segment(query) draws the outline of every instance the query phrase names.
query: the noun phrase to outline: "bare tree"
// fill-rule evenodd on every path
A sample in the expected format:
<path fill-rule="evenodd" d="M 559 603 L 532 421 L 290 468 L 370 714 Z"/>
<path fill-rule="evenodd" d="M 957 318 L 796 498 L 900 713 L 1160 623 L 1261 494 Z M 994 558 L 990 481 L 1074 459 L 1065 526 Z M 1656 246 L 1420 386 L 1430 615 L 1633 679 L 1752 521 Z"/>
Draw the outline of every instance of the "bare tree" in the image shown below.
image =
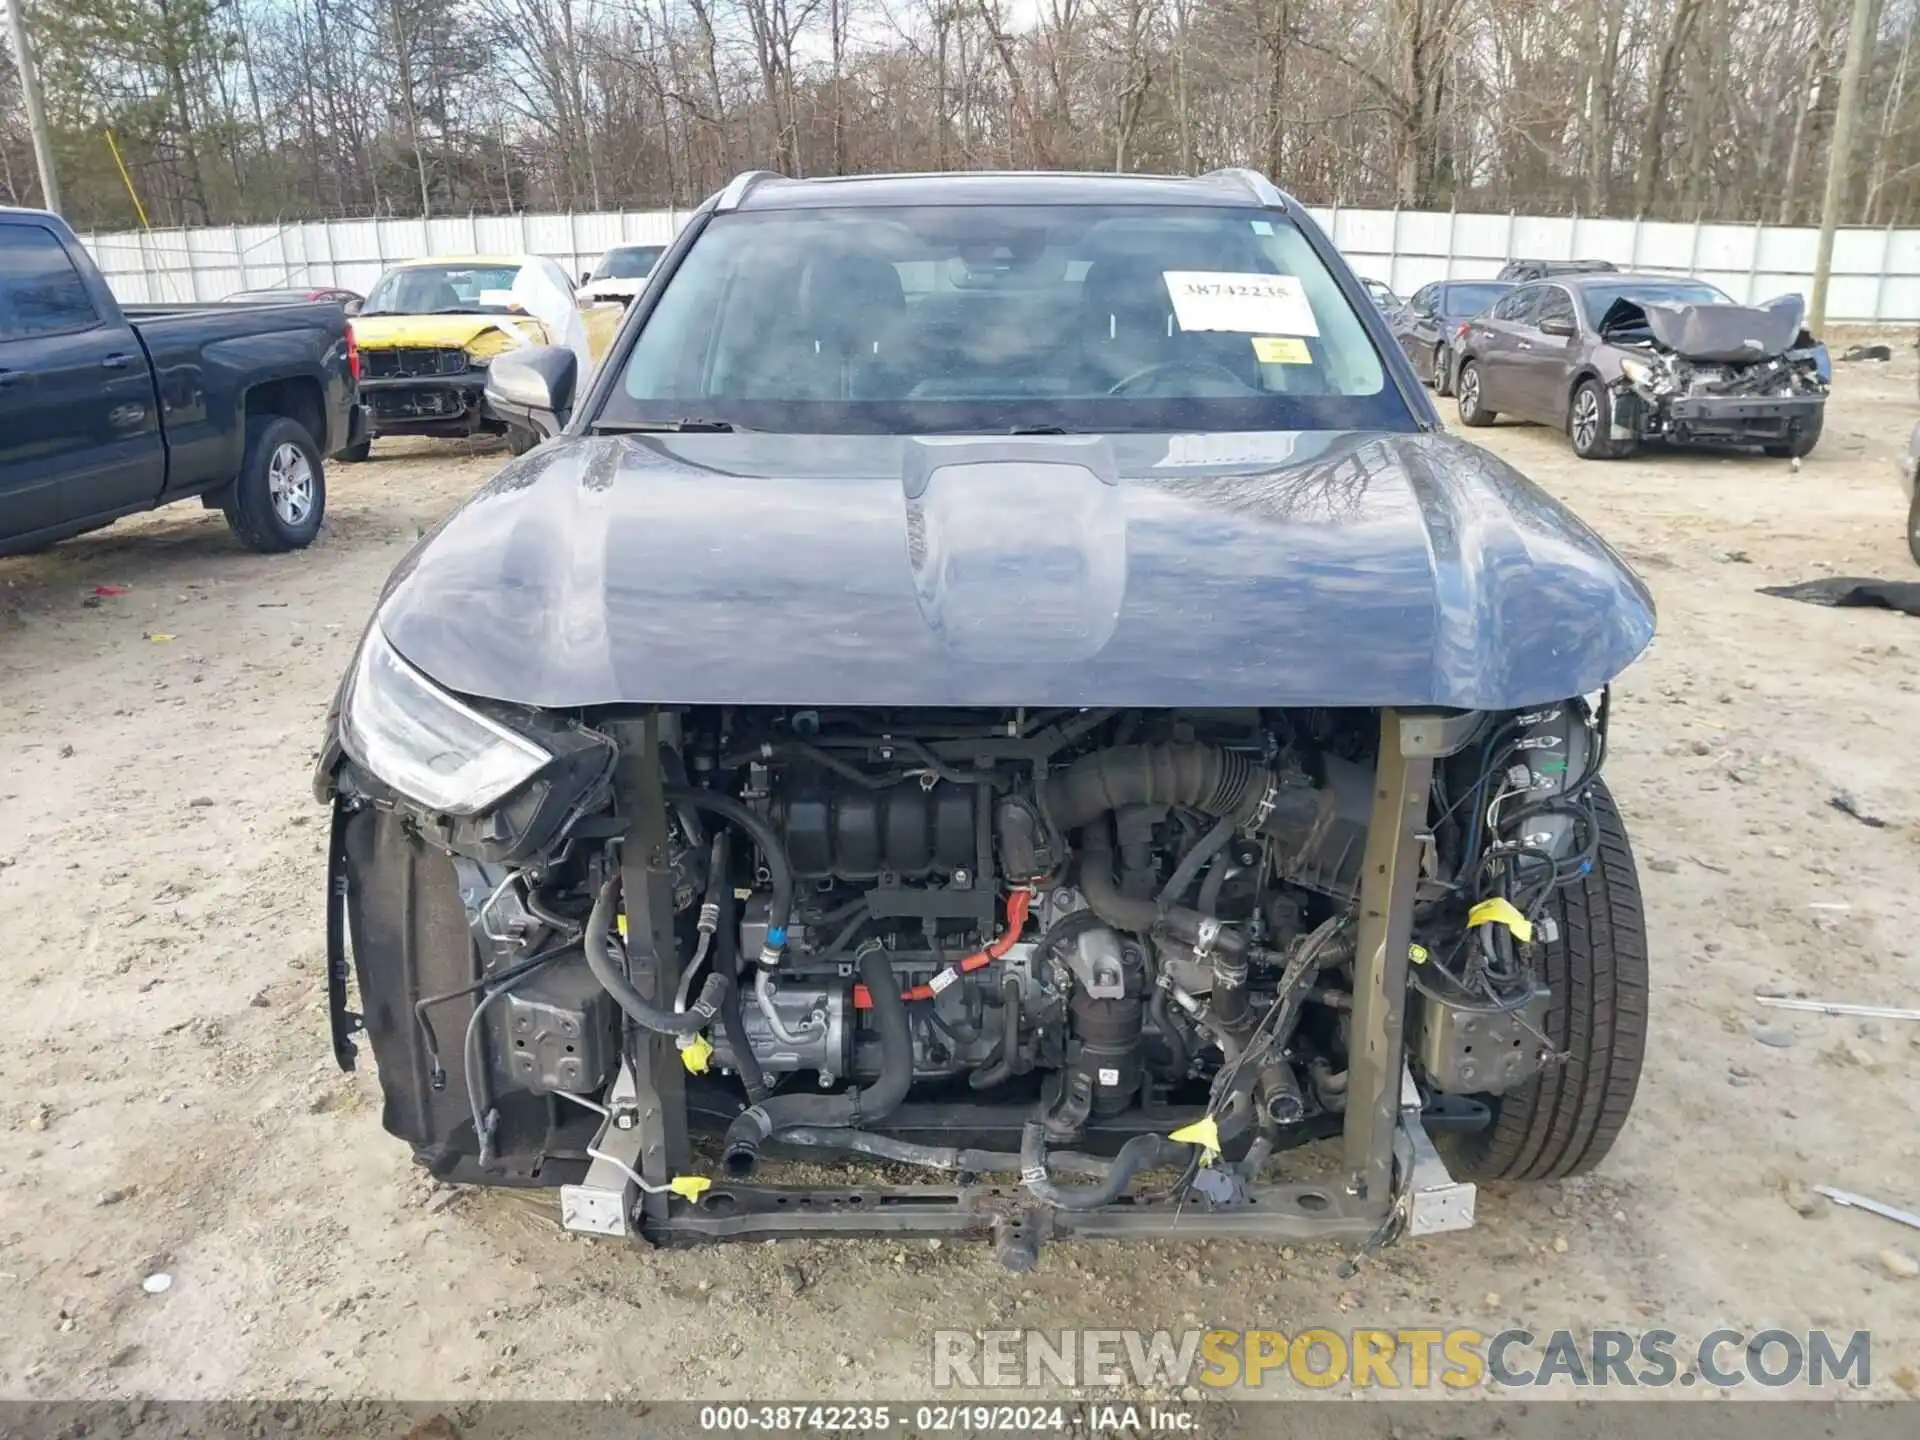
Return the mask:
<path fill-rule="evenodd" d="M 1189 171 L 1253 163 L 1309 201 L 1751 219 L 1803 218 L 1814 210 L 1830 138 L 1841 0 L 57 0 L 31 3 L 70 212 L 86 226 L 129 224 L 133 205 L 99 136 L 111 128 L 148 210 L 168 224 L 296 216 L 694 203 L 751 165 L 804 174 L 983 166 Z M 1920 221 L 1920 0 L 1884 0 L 1869 60 L 1853 204 L 1873 224 Z M 0 194 L 23 199 L 31 153 L 16 107 L 0 103 Z M 0 102 L 13 82 L 0 58 Z"/>

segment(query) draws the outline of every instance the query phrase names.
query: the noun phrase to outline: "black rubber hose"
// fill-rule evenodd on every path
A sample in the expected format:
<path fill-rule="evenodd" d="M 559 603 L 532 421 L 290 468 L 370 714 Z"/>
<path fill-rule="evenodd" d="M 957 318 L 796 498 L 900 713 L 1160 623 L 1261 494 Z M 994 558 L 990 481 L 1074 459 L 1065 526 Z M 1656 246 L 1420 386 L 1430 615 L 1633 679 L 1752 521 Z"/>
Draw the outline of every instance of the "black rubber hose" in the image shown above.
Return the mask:
<path fill-rule="evenodd" d="M 771 878 L 765 949 L 757 962 L 770 967 L 776 966 L 785 947 L 793 900 L 794 886 L 792 867 L 780 838 L 763 818 L 737 800 L 713 791 L 696 789 L 670 789 L 664 793 L 667 803 L 690 806 L 720 817 L 747 832 L 764 855 Z"/>
<path fill-rule="evenodd" d="M 1007 1081 L 1013 1075 L 1013 1066 L 1018 1053 L 1019 1035 L 1022 1016 L 1021 982 L 1017 976 L 1009 972 L 1003 980 L 1002 999 L 1002 1036 L 998 1057 L 970 1074 L 969 1087 L 975 1090 L 991 1089 Z"/>
<path fill-rule="evenodd" d="M 1299 1123 L 1305 1116 L 1304 1100 L 1292 1065 L 1283 1055 L 1272 1055 L 1261 1067 L 1256 1091 L 1265 1119 L 1280 1127 Z"/>
<path fill-rule="evenodd" d="M 1057 824 L 1067 830 L 1079 829 L 1101 814 L 1134 804 L 1190 805 L 1216 817 L 1232 817 L 1243 822 L 1254 815 L 1273 778 L 1249 757 L 1216 746 L 1190 745 L 1120 746 L 1092 752 L 1047 780 L 1047 805 Z"/>
<path fill-rule="evenodd" d="M 881 1043 L 882 1073 L 869 1086 L 836 1095 L 781 1094 L 745 1109 L 729 1126 L 724 1141 L 724 1164 L 730 1177 L 746 1179 L 758 1164 L 760 1146 L 771 1136 L 798 1127 L 852 1130 L 885 1118 L 904 1101 L 913 1079 L 913 1050 L 909 1014 L 890 957 L 876 944 L 864 948 L 860 955 L 862 979 L 872 999 L 874 1023 Z"/>
<path fill-rule="evenodd" d="M 1184 1035 L 1171 1014 L 1171 992 L 1165 985 L 1155 985 L 1149 1002 L 1148 1011 L 1156 1029 L 1171 1053 L 1170 1074 L 1177 1080 L 1185 1078 L 1191 1062 L 1191 1055 Z"/>
<path fill-rule="evenodd" d="M 646 1030 L 669 1035 L 693 1035 L 705 1029 L 720 1012 L 733 981 L 714 970 L 709 973 L 695 1002 L 687 1012 L 679 1013 L 660 1007 L 640 994 L 614 960 L 608 948 L 608 938 L 620 892 L 620 873 L 616 869 L 603 885 L 589 917 L 583 941 L 586 960 L 594 976 L 633 1022 Z"/>
<path fill-rule="evenodd" d="M 1115 928 L 1135 933 L 1148 933 L 1160 918 L 1159 907 L 1154 899 L 1126 896 L 1120 891 L 1114 877 L 1114 850 L 1111 824 L 1103 815 L 1080 826 L 1079 886 L 1088 906 L 1099 918 Z"/>
<path fill-rule="evenodd" d="M 1187 1145 L 1156 1135 L 1139 1135 L 1126 1142 L 1108 1167 L 1104 1178 L 1092 1186 L 1069 1189 L 1060 1186 L 1049 1177 L 1044 1123 L 1031 1119 L 1023 1127 L 1020 1157 L 1022 1182 L 1027 1191 L 1058 1209 L 1077 1211 L 1098 1209 L 1119 1199 L 1137 1174 L 1161 1165 L 1186 1160 L 1191 1153 Z"/>
<path fill-rule="evenodd" d="M 1202 925 L 1213 922 L 1199 910 L 1177 906 L 1164 910 L 1158 900 L 1123 895 L 1115 879 L 1112 824 L 1104 815 L 1080 828 L 1078 883 L 1089 909 L 1111 927 L 1140 935 L 1161 930 L 1191 946 L 1197 943 Z M 1244 955 L 1247 943 L 1240 931 L 1216 926 L 1213 945 L 1238 957 Z"/>
<path fill-rule="evenodd" d="M 809 946 L 809 960 L 815 963 L 837 956 L 846 949 L 860 929 L 867 923 L 870 917 L 866 910 L 866 903 L 863 899 L 857 906 L 857 913 L 847 920 L 842 929 L 823 947 L 816 950 Z"/>
<path fill-rule="evenodd" d="M 1217 916 L 1220 898 L 1230 865 L 1229 856 L 1223 851 L 1215 855 L 1201 887 L 1197 902 L 1199 910 L 1204 914 Z"/>
<path fill-rule="evenodd" d="M 1158 910 L 1164 914 L 1183 898 L 1208 862 L 1225 849 L 1238 825 L 1233 816 L 1221 818 L 1182 858 L 1158 896 Z M 1203 904 L 1200 908 L 1205 913 L 1213 913 Z"/>
<path fill-rule="evenodd" d="M 769 1087 L 745 1029 L 738 975 L 739 964 L 735 901 L 729 875 L 729 851 L 717 835 L 707 894 L 719 911 L 710 963 L 712 971 L 731 980 L 719 1015 L 736 1071 L 750 1103 L 757 1104 L 769 1094 Z"/>
<path fill-rule="evenodd" d="M 903 775 L 899 771 L 883 774 L 873 774 L 814 745 L 798 740 L 784 740 L 765 743 L 750 750 L 721 756 L 718 763 L 722 769 L 733 770 L 759 760 L 780 757 L 801 759 L 827 770 L 862 788 L 877 790 L 888 789 L 899 783 Z"/>

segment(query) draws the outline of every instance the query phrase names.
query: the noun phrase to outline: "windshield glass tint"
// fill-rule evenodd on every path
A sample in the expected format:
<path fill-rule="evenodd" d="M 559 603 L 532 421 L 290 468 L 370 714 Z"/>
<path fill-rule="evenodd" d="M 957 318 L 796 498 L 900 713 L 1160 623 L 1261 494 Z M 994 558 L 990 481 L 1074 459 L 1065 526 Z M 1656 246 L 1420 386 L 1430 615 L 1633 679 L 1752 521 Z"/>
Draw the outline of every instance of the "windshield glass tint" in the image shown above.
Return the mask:
<path fill-rule="evenodd" d="M 591 275 L 592 280 L 607 279 L 642 278 L 647 277 L 665 247 L 628 247 L 609 251 L 602 259 Z"/>
<path fill-rule="evenodd" d="M 375 286 L 363 308 L 362 315 L 390 314 L 415 315 L 442 313 L 508 313 L 517 303 L 508 296 L 520 271 L 518 266 L 437 265 L 408 267 L 387 272 Z"/>
<path fill-rule="evenodd" d="M 1633 282 L 1617 285 L 1594 284 L 1580 290 L 1591 323 L 1597 325 L 1616 301 L 1624 297 L 1637 305 L 1652 302 L 1677 303 L 1733 303 L 1725 293 L 1705 282 L 1692 280 Z"/>
<path fill-rule="evenodd" d="M 754 429 L 831 433 L 1177 430 L 1412 429 L 1414 423 L 1353 306 L 1300 232 L 1279 212 L 1227 208 L 958 206 L 750 212 L 715 217 L 668 281 L 598 418 L 603 423 L 708 419 Z"/>
<path fill-rule="evenodd" d="M 1490 307 L 1513 288 L 1510 284 L 1491 282 L 1483 285 L 1465 284 L 1447 285 L 1442 294 L 1441 313 L 1447 317 L 1462 318 L 1477 315 Z"/>

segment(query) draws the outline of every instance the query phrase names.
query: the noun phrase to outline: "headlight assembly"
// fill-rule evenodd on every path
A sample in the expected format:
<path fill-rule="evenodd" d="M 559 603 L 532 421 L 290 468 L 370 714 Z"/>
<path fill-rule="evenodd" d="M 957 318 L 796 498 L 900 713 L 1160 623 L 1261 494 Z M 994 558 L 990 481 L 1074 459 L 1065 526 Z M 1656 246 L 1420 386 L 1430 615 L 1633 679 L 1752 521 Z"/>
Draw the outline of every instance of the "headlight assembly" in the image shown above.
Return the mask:
<path fill-rule="evenodd" d="M 1659 372 L 1653 362 L 1633 357 L 1625 357 L 1619 362 L 1622 373 L 1629 382 L 1637 388 L 1649 388 L 1654 384 Z"/>
<path fill-rule="evenodd" d="M 553 757 L 546 749 L 475 710 L 435 685 L 392 650 L 376 622 L 369 630 L 357 658 L 342 709 L 340 724 L 341 743 L 349 756 L 380 780 L 423 807 L 455 816 L 470 816 L 496 803 L 545 767 Z"/>

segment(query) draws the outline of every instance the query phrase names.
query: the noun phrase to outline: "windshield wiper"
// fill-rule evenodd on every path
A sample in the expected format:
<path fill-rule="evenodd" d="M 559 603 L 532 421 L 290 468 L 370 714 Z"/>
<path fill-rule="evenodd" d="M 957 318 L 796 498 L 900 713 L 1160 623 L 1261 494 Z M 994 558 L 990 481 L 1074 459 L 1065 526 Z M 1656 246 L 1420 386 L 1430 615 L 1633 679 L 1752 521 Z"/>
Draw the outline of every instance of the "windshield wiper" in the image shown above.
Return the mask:
<path fill-rule="evenodd" d="M 1056 424 L 1029 424 L 1012 426 L 1007 433 L 1013 436 L 1040 436 L 1065 435 L 1081 433 Z"/>
<path fill-rule="evenodd" d="M 590 427 L 591 433 L 604 434 L 643 433 L 734 433 L 739 427 L 728 421 L 703 418 L 683 418 L 674 420 L 596 421 Z"/>

